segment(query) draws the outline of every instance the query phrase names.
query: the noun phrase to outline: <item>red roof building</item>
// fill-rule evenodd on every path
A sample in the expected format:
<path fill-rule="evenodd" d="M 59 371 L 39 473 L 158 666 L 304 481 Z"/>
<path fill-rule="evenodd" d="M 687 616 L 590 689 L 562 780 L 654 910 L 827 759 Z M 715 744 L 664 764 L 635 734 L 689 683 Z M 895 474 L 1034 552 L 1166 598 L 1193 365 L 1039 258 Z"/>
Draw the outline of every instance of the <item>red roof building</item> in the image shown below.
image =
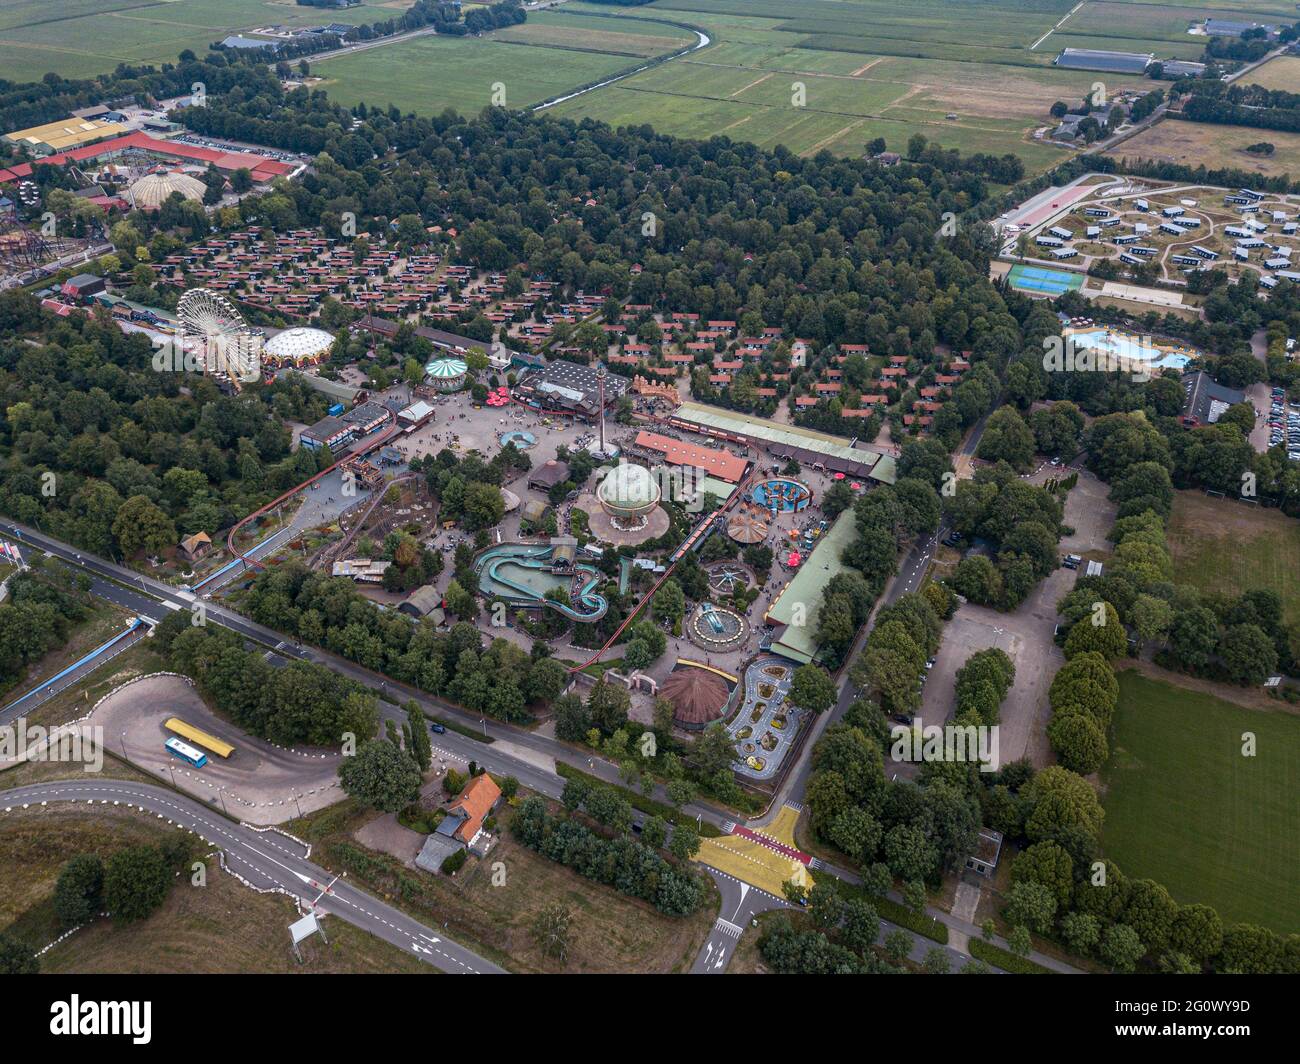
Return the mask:
<path fill-rule="evenodd" d="M 646 431 L 640 431 L 636 438 L 636 447 L 660 454 L 668 465 L 687 466 L 703 469 L 727 482 L 738 483 L 742 478 L 748 465 L 748 461 L 724 449 L 704 448 Z"/>

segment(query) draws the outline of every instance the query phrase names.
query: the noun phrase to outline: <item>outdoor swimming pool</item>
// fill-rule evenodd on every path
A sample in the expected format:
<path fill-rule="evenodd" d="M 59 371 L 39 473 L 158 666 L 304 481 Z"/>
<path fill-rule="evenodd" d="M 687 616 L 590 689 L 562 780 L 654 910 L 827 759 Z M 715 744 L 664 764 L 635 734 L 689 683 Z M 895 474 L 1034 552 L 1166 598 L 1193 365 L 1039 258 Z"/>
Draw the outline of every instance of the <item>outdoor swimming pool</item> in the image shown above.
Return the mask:
<path fill-rule="evenodd" d="M 1067 330 L 1065 334 L 1073 343 L 1076 349 L 1091 349 L 1116 358 L 1127 364 L 1145 363 L 1152 369 L 1172 368 L 1182 370 L 1196 357 L 1196 353 L 1186 348 L 1161 347 L 1129 334 L 1098 328 L 1081 330 Z"/>

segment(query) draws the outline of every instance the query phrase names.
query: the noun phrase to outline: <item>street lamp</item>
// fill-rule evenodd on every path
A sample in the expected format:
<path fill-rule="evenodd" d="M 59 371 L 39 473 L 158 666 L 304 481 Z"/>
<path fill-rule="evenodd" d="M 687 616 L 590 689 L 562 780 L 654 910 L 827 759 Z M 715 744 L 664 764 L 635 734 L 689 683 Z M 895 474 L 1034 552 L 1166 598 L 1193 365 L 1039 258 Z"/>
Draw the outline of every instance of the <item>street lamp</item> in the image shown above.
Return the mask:
<path fill-rule="evenodd" d="M 483 733 L 486 738 L 487 736 L 487 732 L 485 718 L 480 718 L 480 723 L 483 727 Z"/>

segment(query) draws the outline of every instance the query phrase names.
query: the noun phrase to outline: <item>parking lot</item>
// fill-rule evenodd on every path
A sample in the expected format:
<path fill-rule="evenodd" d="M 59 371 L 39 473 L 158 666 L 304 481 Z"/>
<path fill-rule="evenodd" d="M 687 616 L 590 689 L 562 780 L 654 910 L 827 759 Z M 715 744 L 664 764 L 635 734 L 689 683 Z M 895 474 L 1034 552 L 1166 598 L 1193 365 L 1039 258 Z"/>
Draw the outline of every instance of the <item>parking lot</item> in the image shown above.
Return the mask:
<path fill-rule="evenodd" d="M 960 607 L 945 627 L 942 643 L 927 678 L 919 715 L 926 725 L 943 723 L 952 717 L 955 674 L 976 651 L 997 647 L 1007 653 L 1016 668 L 1016 679 L 1001 708 L 999 732 L 999 761 L 1002 765 L 1025 756 L 1038 768 L 1053 762 L 1045 731 L 1050 714 L 1047 693 L 1054 675 L 1065 659 L 1053 639 L 1056 622 L 1056 603 L 1073 587 L 1079 572 L 1061 566 L 1050 574 L 1015 612 L 1005 613 L 968 603 Z M 1064 523 L 1075 531 L 1060 541 L 1060 555 L 1103 556 L 1111 549 L 1106 537 L 1114 522 L 1115 506 L 1107 500 L 1108 487 L 1085 469 L 1078 469 L 1079 481 L 1067 498 Z M 887 765 L 887 774 L 914 775 L 915 765 Z M 1040 483 L 1049 475 L 1062 475 L 1062 469 L 1048 466 L 1030 479 Z"/>
<path fill-rule="evenodd" d="M 1286 393 L 1280 387 L 1271 387 L 1270 392 L 1270 403 L 1268 419 L 1269 448 L 1285 444 L 1290 461 L 1300 461 L 1300 403 L 1292 401 L 1288 404 Z"/>

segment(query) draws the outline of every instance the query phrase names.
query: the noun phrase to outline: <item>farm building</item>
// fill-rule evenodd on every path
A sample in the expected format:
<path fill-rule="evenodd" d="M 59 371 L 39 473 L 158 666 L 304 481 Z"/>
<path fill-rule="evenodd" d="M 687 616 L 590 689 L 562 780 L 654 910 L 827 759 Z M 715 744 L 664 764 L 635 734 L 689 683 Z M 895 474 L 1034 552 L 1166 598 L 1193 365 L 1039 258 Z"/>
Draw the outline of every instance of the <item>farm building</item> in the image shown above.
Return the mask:
<path fill-rule="evenodd" d="M 1204 31 L 1207 35 L 1212 36 L 1239 38 L 1253 30 L 1262 29 L 1271 38 L 1277 31 L 1277 27 L 1261 23 L 1213 18 L 1207 18 L 1204 24 Z"/>
<path fill-rule="evenodd" d="M 1143 54 L 1101 50 L 1065 48 L 1053 63 L 1057 66 L 1068 69 L 1097 71 L 1120 74 L 1142 74 L 1154 60 L 1154 55 L 1150 53 Z"/>

